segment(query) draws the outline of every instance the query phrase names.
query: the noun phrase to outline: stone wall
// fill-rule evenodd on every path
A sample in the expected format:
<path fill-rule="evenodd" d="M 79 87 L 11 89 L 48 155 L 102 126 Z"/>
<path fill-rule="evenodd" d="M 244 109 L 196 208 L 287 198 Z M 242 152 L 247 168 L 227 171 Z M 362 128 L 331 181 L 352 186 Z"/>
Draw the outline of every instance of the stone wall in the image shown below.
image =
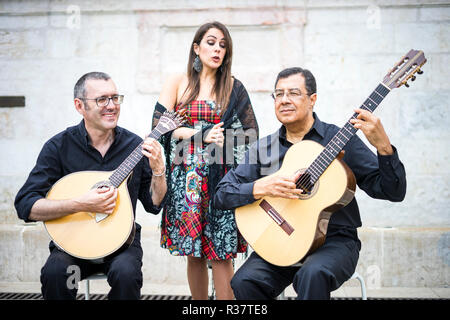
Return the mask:
<path fill-rule="evenodd" d="M 0 2 L 0 96 L 21 95 L 26 97 L 25 108 L 0 108 L 0 282 L 39 282 L 39 272 L 48 254 L 47 248 L 48 238 L 41 224 L 25 224 L 18 220 L 13 205 L 14 197 L 29 173 L 44 142 L 58 132 L 81 120 L 71 101 L 74 82 L 86 72 L 97 70 L 109 73 L 125 97 L 119 124 L 143 136 L 149 131 L 151 118 L 163 81 L 171 73 L 185 71 L 189 44 L 197 27 L 206 21 L 219 20 L 229 27 L 234 46 L 233 73 L 248 89 L 263 135 L 269 134 L 279 126 L 273 114 L 273 102 L 269 95 L 278 72 L 284 67 L 299 66 L 308 68 L 315 74 L 318 84 L 318 100 L 315 109 L 322 120 L 342 125 L 383 78 L 387 71 L 411 48 L 423 50 L 428 60 L 423 73 L 410 87 L 393 90 L 376 111 L 407 169 L 408 191 L 404 202 L 393 203 L 371 199 L 359 189 L 357 195 L 364 225 L 359 231 L 363 244 L 358 269 L 371 287 L 445 287 L 449 285 L 450 256 L 449 169 L 445 169 L 449 159 L 450 119 L 447 114 L 450 91 L 449 79 L 450 8 L 447 1 L 355 1 L 306 0 L 218 1 L 146 1 L 31 0 Z M 160 216 L 149 215 L 139 206 L 137 219 L 143 225 L 144 273 L 146 283 L 186 285 L 185 259 L 172 257 L 159 247 L 158 225 Z"/>

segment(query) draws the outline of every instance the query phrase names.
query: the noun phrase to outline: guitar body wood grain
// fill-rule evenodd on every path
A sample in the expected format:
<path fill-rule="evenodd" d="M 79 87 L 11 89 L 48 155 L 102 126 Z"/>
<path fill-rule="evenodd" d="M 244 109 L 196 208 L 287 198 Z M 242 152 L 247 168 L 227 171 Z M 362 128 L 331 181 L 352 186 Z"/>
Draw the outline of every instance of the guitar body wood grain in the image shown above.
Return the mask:
<path fill-rule="evenodd" d="M 96 223 L 95 217 L 95 213 L 79 212 L 65 216 L 61 218 L 45 222 L 44 224 L 48 233 L 57 246 L 71 255 L 79 258 L 92 260 L 96 259 L 100 259 L 113 253 L 126 243 L 129 238 L 134 226 L 134 218 L 132 205 L 125 180 L 118 188 L 118 195 L 114 212 L 101 221 Z M 83 171 L 66 175 L 55 183 L 48 193 L 46 198 L 54 200 L 67 199 L 79 196 L 89 191 L 96 183 L 107 180 L 111 176 L 112 172 L 93 171 Z"/>

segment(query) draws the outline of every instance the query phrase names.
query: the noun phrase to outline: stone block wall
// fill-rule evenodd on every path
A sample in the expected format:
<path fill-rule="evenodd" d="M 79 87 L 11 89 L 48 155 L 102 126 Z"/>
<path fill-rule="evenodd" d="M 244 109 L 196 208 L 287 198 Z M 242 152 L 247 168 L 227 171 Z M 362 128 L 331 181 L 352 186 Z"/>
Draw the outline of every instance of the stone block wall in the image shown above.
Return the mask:
<path fill-rule="evenodd" d="M 186 70 L 189 45 L 198 26 L 206 21 L 217 20 L 227 25 L 233 39 L 233 74 L 247 87 L 263 136 L 280 127 L 273 113 L 273 102 L 270 96 L 277 73 L 285 67 L 302 66 L 314 72 L 318 85 L 318 99 L 315 110 L 322 120 L 342 125 L 383 78 L 387 71 L 411 48 L 423 50 L 428 60 L 423 73 L 408 89 L 404 87 L 392 91 L 376 111 L 407 170 L 408 188 L 405 202 L 393 203 L 371 199 L 358 189 L 357 196 L 364 226 L 358 231 L 363 244 L 358 269 L 371 287 L 445 287 L 449 285 L 450 248 L 449 173 L 449 129 L 448 104 L 450 92 L 449 73 L 450 6 L 447 1 L 386 0 L 372 1 L 289 0 L 235 1 L 142 1 L 138 0 L 112 1 L 65 0 L 21 1 L 0 1 L 0 96 L 21 95 L 26 97 L 25 108 L 0 108 L 0 275 L 0 282 L 39 282 L 39 272 L 48 254 L 46 233 L 40 223 L 26 225 L 17 219 L 13 204 L 14 197 L 29 173 L 44 142 L 58 132 L 81 120 L 72 103 L 73 84 L 84 73 L 95 70 L 109 73 L 125 97 L 119 124 L 143 136 L 149 132 L 151 118 L 163 81 L 169 74 Z M 138 205 L 137 220 L 143 226 L 144 274 L 146 283 L 187 284 L 184 258 L 172 257 L 159 246 L 159 216 L 149 215 Z"/>

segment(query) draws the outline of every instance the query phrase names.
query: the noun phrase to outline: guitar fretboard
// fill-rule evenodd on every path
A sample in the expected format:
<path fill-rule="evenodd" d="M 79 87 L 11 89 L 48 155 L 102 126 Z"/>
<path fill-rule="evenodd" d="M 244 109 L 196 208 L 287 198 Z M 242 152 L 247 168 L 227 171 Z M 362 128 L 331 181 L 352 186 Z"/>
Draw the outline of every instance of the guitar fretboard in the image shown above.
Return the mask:
<path fill-rule="evenodd" d="M 143 140 L 133 151 L 121 164 L 113 173 L 109 178 L 109 181 L 113 184 L 115 188 L 118 188 L 122 182 L 126 179 L 131 172 L 142 158 L 143 157 L 142 150 Z M 162 136 L 157 126 L 148 136 L 158 140 Z"/>
<path fill-rule="evenodd" d="M 339 154 L 350 139 L 356 134 L 357 130 L 350 122 L 350 120 L 355 118 L 359 115 L 355 112 L 350 119 L 345 124 L 328 143 L 319 155 L 307 169 L 297 182 L 298 187 L 306 191 L 310 191 L 315 182 L 316 182 L 331 163 Z M 372 113 L 387 95 L 391 91 L 386 86 L 380 83 L 360 107 L 360 109 L 364 109 Z"/>

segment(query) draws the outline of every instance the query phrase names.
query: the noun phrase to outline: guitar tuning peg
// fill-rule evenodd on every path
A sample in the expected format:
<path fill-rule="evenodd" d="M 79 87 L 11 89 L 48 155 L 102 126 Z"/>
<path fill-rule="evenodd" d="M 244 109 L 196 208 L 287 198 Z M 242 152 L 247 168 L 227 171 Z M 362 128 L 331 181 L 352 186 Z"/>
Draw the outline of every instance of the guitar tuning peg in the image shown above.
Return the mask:
<path fill-rule="evenodd" d="M 411 79 L 411 81 L 415 81 L 416 77 L 417 76 L 412 76 Z"/>
<path fill-rule="evenodd" d="M 417 72 L 419 74 L 423 74 L 423 71 L 419 69 Z"/>
<path fill-rule="evenodd" d="M 409 88 L 409 85 L 406 81 L 405 83 L 405 87 Z"/>

